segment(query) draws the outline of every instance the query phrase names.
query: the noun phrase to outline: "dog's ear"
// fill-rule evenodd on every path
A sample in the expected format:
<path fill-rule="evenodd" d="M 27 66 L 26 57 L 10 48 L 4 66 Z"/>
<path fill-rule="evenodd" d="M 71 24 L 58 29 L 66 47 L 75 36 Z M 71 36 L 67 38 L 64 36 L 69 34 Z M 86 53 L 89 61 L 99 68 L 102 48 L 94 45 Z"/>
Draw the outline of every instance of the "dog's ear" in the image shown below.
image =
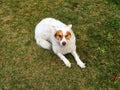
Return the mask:
<path fill-rule="evenodd" d="M 66 25 L 69 27 L 67 28 L 71 30 L 72 26 L 72 25 L 73 24 Z"/>

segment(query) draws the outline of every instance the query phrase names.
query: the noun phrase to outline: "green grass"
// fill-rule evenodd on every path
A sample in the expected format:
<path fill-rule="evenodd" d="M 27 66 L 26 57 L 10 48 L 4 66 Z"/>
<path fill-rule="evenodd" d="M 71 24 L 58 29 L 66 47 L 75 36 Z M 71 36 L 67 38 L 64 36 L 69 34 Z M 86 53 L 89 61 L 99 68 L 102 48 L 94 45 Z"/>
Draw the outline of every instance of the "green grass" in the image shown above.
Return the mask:
<path fill-rule="evenodd" d="M 0 90 L 120 90 L 120 1 L 118 0 L 59 0 L 5 0 L 1 0 L 0 3 Z M 66 55 L 72 64 L 72 68 L 67 68 L 59 58 L 51 51 L 45 50 L 37 46 L 34 37 L 34 30 L 36 25 L 39 21 L 46 17 L 53 17 L 58 19 L 62 21 L 67 24 L 73 23 L 73 30 L 76 36 L 77 47 L 77 51 L 80 56 L 81 60 L 86 63 L 87 67 L 84 69 L 79 68 L 71 55 Z"/>

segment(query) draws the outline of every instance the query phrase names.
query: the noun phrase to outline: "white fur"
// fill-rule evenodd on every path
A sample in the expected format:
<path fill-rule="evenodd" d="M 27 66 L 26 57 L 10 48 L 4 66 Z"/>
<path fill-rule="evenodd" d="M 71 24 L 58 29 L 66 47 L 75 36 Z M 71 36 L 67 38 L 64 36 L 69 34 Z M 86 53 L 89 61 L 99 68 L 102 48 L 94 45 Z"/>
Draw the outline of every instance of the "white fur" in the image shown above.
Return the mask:
<path fill-rule="evenodd" d="M 61 22 L 60 21 L 53 18 L 47 18 L 43 19 L 40 23 L 39 22 L 35 29 L 35 37 L 36 43 L 40 46 L 45 49 L 49 49 L 49 51 L 52 47 L 53 52 L 64 62 L 67 67 L 71 67 L 71 63 L 69 61 L 64 55 L 64 54 L 71 53 L 74 57 L 77 63 L 81 68 L 85 68 L 85 64 L 81 61 L 77 53 L 76 52 L 76 47 L 75 42 L 76 40 L 73 32 L 72 31 L 72 25 L 67 25 Z M 63 36 L 68 30 L 71 34 L 71 36 L 70 40 L 66 40 L 65 36 L 61 41 L 58 40 L 54 37 L 55 33 L 57 30 L 62 30 Z M 62 44 L 63 41 L 67 43 L 66 44 L 64 47 Z"/>

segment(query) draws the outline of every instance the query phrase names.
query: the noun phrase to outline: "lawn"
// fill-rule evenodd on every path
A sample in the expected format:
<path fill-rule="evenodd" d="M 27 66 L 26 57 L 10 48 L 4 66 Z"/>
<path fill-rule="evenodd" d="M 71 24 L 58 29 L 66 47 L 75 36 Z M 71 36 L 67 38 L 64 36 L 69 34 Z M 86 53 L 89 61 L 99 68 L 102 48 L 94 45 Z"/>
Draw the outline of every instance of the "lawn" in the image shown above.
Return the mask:
<path fill-rule="evenodd" d="M 120 90 L 120 1 L 118 0 L 0 0 L 0 90 Z M 36 25 L 39 21 L 46 17 L 52 17 L 58 19 L 67 24 L 73 24 L 73 30 L 76 36 L 77 51 L 82 61 L 86 63 L 86 68 L 84 69 L 79 68 L 71 55 L 67 54 L 66 56 L 72 64 L 71 68 L 66 67 L 60 59 L 51 51 L 45 50 L 37 46 L 34 37 L 34 30 Z"/>

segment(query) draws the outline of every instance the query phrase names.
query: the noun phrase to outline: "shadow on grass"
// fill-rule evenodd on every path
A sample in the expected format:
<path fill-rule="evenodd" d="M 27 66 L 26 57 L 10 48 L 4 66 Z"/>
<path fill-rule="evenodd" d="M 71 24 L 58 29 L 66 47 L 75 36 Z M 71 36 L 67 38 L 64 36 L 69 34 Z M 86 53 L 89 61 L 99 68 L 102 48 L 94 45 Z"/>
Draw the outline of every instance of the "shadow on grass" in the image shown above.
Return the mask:
<path fill-rule="evenodd" d="M 113 3 L 119 6 L 120 8 L 120 0 L 107 0 L 108 2 Z"/>

